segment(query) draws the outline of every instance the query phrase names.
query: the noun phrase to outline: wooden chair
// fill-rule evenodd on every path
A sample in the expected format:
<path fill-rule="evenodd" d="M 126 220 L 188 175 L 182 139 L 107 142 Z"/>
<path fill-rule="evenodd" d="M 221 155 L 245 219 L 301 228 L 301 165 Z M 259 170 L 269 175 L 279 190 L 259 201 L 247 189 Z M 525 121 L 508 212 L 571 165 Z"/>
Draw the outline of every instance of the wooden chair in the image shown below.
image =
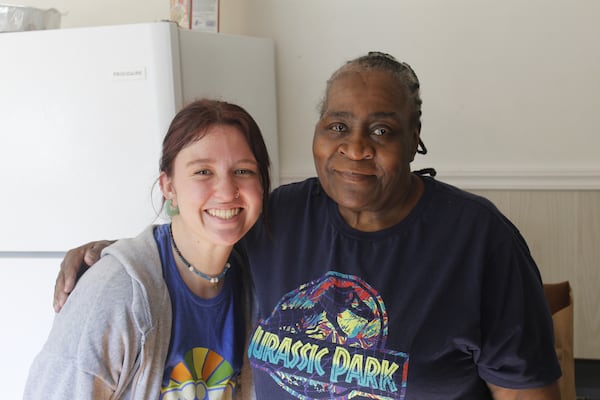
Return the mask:
<path fill-rule="evenodd" d="M 574 333 L 573 310 L 572 293 L 569 281 L 564 282 L 544 284 L 544 290 L 547 302 L 552 315 L 555 338 L 555 346 L 557 354 L 563 374 L 559 381 L 559 384 L 562 400 L 576 400 L 574 358 L 573 350 L 574 346 Z"/>

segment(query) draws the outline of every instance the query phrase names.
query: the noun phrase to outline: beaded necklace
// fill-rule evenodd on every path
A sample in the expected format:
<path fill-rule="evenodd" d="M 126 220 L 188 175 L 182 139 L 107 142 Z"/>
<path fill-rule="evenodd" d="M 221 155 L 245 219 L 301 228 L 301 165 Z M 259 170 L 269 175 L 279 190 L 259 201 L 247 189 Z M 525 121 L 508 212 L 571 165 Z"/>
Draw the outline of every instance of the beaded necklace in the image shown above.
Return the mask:
<path fill-rule="evenodd" d="M 188 269 L 190 271 L 213 284 L 215 287 L 224 278 L 230 268 L 230 263 L 228 262 L 225 264 L 224 269 L 219 275 L 215 276 L 211 276 L 204 273 L 197 269 L 186 260 L 181 253 L 176 244 L 173 235 L 172 229 L 172 225 L 170 223 L 169 227 L 169 231 L 171 243 L 176 252 L 180 259 Z"/>

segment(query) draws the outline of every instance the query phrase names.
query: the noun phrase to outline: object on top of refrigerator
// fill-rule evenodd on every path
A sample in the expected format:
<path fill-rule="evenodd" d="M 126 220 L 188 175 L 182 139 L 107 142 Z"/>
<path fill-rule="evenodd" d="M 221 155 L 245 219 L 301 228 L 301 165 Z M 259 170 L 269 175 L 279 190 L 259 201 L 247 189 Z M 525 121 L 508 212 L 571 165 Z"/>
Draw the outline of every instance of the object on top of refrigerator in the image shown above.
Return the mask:
<path fill-rule="evenodd" d="M 36 30 L 55 29 L 60 28 L 61 17 L 61 13 L 57 10 L 53 8 L 49 9 L 42 9 L 30 7 L 12 5 L 4 4 L 0 4 L 0 32 L 4 32 L 27 31 Z"/>

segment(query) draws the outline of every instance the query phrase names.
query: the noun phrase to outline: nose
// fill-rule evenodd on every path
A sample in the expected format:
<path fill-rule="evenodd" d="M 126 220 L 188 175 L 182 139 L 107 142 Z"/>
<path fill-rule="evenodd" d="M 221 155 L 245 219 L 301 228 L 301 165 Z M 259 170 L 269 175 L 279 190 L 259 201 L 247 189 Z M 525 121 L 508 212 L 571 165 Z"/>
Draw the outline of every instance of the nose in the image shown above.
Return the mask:
<path fill-rule="evenodd" d="M 375 150 L 372 145 L 369 141 L 369 139 L 362 134 L 358 133 L 354 133 L 347 136 L 343 143 L 341 143 L 337 151 L 342 155 L 352 160 L 360 160 L 373 159 Z"/>
<path fill-rule="evenodd" d="M 239 189 L 233 177 L 228 177 L 220 179 L 219 180 L 215 188 L 215 193 L 217 197 L 223 201 L 231 201 L 235 199 L 239 198 Z"/>

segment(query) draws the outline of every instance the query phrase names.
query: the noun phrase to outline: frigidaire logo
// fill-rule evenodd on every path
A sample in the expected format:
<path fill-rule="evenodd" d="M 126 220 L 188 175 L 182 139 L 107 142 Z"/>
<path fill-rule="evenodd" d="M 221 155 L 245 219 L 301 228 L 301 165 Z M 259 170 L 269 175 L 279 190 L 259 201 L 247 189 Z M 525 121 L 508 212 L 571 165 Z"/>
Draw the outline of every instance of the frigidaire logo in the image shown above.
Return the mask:
<path fill-rule="evenodd" d="M 138 68 L 134 69 L 113 71 L 112 75 L 114 80 L 122 80 L 141 79 L 145 79 L 146 75 L 146 70 L 143 68 Z"/>

